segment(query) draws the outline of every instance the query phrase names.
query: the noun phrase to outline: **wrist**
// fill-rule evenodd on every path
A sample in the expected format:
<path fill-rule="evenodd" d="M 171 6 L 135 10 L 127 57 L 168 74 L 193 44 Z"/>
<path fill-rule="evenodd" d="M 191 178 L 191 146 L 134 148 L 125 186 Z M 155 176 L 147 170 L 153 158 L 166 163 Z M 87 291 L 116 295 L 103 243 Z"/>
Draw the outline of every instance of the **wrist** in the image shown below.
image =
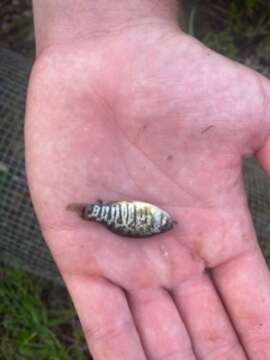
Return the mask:
<path fill-rule="evenodd" d="M 33 0 L 37 53 L 41 52 L 44 48 L 58 44 L 64 44 L 72 41 L 89 39 L 100 36 L 105 36 L 112 32 L 138 25 L 156 22 L 165 22 L 177 25 L 177 0 L 119 0 L 115 1 L 103 0 L 79 0 L 75 2 L 71 0 Z"/>

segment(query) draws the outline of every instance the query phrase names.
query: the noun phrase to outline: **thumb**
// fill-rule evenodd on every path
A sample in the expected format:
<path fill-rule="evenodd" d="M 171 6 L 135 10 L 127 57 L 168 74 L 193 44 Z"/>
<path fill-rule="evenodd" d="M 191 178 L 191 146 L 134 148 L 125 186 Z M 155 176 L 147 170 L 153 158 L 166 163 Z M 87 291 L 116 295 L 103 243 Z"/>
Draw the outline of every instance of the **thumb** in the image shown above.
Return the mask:
<path fill-rule="evenodd" d="M 257 159 L 262 167 L 269 176 L 270 176 L 270 135 L 269 135 L 264 145 L 256 154 Z M 269 120 L 270 122 L 270 119 Z"/>
<path fill-rule="evenodd" d="M 263 118 L 261 122 L 261 126 L 264 132 L 264 141 L 262 145 L 256 153 L 256 157 L 258 161 L 269 177 L 270 175 L 270 83 L 269 79 L 259 75 L 259 81 L 261 85 L 261 90 L 263 101 L 263 109 L 262 114 L 263 112 Z"/>

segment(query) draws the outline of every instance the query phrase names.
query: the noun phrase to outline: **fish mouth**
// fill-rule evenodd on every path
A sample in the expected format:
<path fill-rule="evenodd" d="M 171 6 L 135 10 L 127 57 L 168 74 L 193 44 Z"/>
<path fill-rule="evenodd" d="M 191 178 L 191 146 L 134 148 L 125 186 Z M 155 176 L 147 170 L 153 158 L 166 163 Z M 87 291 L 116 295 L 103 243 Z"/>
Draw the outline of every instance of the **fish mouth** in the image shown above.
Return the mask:
<path fill-rule="evenodd" d="M 87 204 L 77 203 L 71 203 L 66 206 L 66 210 L 74 212 L 80 215 L 80 217 L 84 219 L 88 219 L 88 216 L 91 205 Z"/>
<path fill-rule="evenodd" d="M 92 209 L 92 205 L 88 205 L 90 204 L 86 205 L 82 208 L 81 213 L 81 217 L 86 220 L 87 220 L 91 219 L 89 217 L 90 212 L 91 214 Z"/>

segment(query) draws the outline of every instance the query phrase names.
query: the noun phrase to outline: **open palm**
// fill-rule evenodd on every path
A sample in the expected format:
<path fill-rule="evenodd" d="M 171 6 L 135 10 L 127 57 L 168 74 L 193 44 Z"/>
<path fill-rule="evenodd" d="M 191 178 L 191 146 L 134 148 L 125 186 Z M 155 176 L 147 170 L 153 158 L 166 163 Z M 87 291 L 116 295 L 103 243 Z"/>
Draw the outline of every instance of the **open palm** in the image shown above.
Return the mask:
<path fill-rule="evenodd" d="M 26 134 L 28 178 L 35 207 L 43 232 L 68 287 L 80 317 L 94 359 L 265 359 L 270 356 L 268 343 L 270 331 L 270 291 L 268 271 L 259 250 L 247 206 L 242 178 L 241 164 L 243 156 L 256 152 L 266 167 L 266 141 L 270 134 L 270 125 L 266 100 L 270 90 L 268 82 L 257 74 L 212 52 L 193 39 L 171 28 L 152 25 L 147 37 L 145 28 L 130 29 L 105 36 L 101 40 L 55 46 L 39 57 L 33 70 L 28 96 Z M 117 236 L 98 224 L 82 220 L 78 213 L 69 210 L 71 204 L 91 203 L 97 200 L 140 200 L 155 204 L 169 211 L 178 223 L 171 232 L 145 239 L 132 239 Z"/>

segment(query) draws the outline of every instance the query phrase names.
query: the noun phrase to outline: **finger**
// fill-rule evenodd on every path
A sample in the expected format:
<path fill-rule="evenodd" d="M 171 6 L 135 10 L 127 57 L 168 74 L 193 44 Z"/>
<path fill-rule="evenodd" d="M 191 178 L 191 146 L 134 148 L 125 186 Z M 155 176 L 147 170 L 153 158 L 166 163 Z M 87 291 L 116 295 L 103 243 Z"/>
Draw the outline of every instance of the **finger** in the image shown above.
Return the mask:
<path fill-rule="evenodd" d="M 173 291 L 173 295 L 182 317 L 186 325 L 192 341 L 193 347 L 198 359 L 217 360 L 215 359 L 232 360 L 243 360 L 247 359 L 245 354 L 221 301 L 220 300 L 213 285 L 206 273 L 186 281 L 177 286 Z"/>
<path fill-rule="evenodd" d="M 147 359 L 157 359 L 176 360 L 180 359 L 191 360 L 196 359 L 193 352 L 188 334 L 171 297 L 166 290 L 160 288 L 158 289 L 147 289 L 137 290 L 128 294 L 128 297 L 135 321 L 140 333 L 142 342 L 147 355 Z"/>
<path fill-rule="evenodd" d="M 270 283 L 269 272 L 260 250 L 256 246 L 256 249 L 242 254 L 221 265 L 217 266 L 213 271 L 213 276 L 235 327 L 248 354 L 250 359 L 270 359 L 270 349 L 269 345 L 270 339 Z"/>
<path fill-rule="evenodd" d="M 76 308 L 92 355 L 95 360 L 146 360 L 145 354 L 142 346 L 129 309 L 125 295 L 122 290 L 103 279 L 97 279 L 85 277 L 73 276 L 67 276 L 65 279 Z"/>

